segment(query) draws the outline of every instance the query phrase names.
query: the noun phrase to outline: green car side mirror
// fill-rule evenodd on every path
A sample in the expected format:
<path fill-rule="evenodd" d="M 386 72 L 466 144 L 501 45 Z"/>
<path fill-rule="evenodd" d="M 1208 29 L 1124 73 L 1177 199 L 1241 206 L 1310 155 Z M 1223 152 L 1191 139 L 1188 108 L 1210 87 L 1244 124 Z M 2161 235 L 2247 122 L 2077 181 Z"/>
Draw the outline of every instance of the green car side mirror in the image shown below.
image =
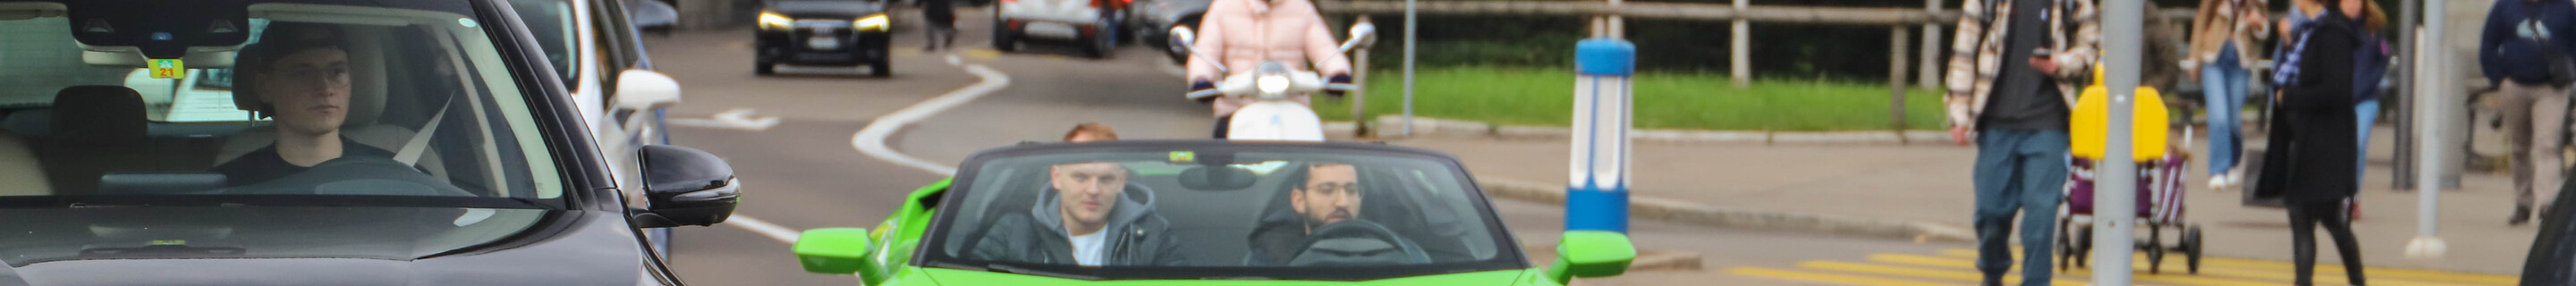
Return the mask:
<path fill-rule="evenodd" d="M 1561 285 L 1568 283 L 1572 278 L 1581 277 L 1585 278 L 1623 275 L 1637 255 L 1636 250 L 1627 236 L 1623 233 L 1599 231 L 1569 231 L 1564 233 L 1557 250 L 1559 258 L 1546 270 L 1547 278 Z"/>
<path fill-rule="evenodd" d="M 813 273 L 846 275 L 855 273 L 861 270 L 872 249 L 869 230 L 862 228 L 823 228 L 808 230 L 802 233 L 793 245 L 793 251 L 805 271 Z"/>

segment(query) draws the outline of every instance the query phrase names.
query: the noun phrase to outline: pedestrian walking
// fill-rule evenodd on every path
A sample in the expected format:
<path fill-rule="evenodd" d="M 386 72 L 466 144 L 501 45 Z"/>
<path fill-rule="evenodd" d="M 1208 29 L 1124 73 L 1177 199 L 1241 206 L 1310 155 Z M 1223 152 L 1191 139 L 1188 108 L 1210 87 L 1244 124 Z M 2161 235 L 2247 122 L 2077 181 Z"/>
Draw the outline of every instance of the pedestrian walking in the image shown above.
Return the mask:
<path fill-rule="evenodd" d="M 2362 263 L 2347 206 L 2359 188 L 2356 169 L 2359 144 L 2349 141 L 2357 135 L 2355 113 L 2357 54 L 2364 49 L 2365 29 L 2355 15 L 2362 14 L 2363 0 L 2302 0 L 2307 1 L 2338 1 L 2299 32 L 2292 34 L 2297 42 L 2285 62 L 2285 69 L 2276 118 L 2270 122 L 2270 136 L 2256 190 L 2280 190 L 2287 208 L 2293 240 L 2296 285 L 2311 285 L 2315 258 L 2315 229 L 2322 226 L 2335 242 L 2351 285 L 2365 285 Z"/>
<path fill-rule="evenodd" d="M 2014 266 L 2009 241 L 2017 213 L 2021 218 L 2019 231 L 2024 249 L 2022 285 L 2046 285 L 2052 280 L 2050 262 L 2056 212 L 2067 176 L 2069 112 L 2096 56 L 2100 29 L 2092 0 L 1974 0 L 1963 3 L 1951 60 L 1948 87 L 1944 99 L 1954 142 L 1965 145 L 1974 140 L 1979 154 L 1974 166 L 1975 210 L 1973 214 L 1979 247 L 1978 269 L 1982 271 L 1984 285 L 2002 285 L 2004 274 Z"/>
<path fill-rule="evenodd" d="M 2534 213 L 2533 206 L 2536 191 L 2556 192 L 2560 187 L 2562 167 L 2559 149 L 2568 102 L 2566 85 L 2571 76 L 2565 68 L 2571 64 L 2568 55 L 2576 53 L 2576 35 L 2555 36 L 2553 31 L 2571 31 L 2576 22 L 2576 4 L 2562 0 L 2500 0 L 2493 3 L 2483 32 L 2479 53 L 2483 73 L 2497 89 L 2495 95 L 2503 109 L 2502 116 L 2513 145 L 2511 160 L 2517 201 L 2508 224 L 2517 225 L 2526 224 Z"/>
<path fill-rule="evenodd" d="M 2200 81 L 2208 114 L 2209 173 L 2211 189 L 2224 189 L 2241 181 L 2241 172 L 2232 172 L 2241 157 L 2243 144 L 2242 112 L 2249 92 L 2249 81 L 2256 79 L 2245 68 L 2262 59 L 2253 47 L 2271 35 L 2265 0 L 2203 0 L 2194 21 L 2190 56 L 2185 63 L 2187 72 Z"/>
<path fill-rule="evenodd" d="M 960 0 L 916 0 L 922 11 L 923 18 L 928 27 L 925 32 L 927 42 L 924 51 L 936 51 L 952 47 L 957 31 L 955 26 L 956 14 L 954 10 L 954 2 Z"/>

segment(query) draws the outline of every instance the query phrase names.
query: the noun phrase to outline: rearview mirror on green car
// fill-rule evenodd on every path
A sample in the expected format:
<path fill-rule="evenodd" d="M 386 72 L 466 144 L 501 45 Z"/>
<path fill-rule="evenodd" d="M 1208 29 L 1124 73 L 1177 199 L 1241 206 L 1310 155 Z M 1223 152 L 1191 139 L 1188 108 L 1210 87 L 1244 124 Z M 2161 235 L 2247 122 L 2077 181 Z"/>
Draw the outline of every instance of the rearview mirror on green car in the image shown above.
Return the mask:
<path fill-rule="evenodd" d="M 1585 278 L 1615 276 L 1623 274 L 1637 255 L 1636 250 L 1627 236 L 1623 233 L 1600 231 L 1567 231 L 1562 237 L 1557 248 L 1558 257 L 1554 263 L 1545 270 L 1548 278 L 1562 285 L 1577 277 Z"/>
<path fill-rule="evenodd" d="M 869 230 L 862 228 L 824 228 L 804 231 L 793 245 L 793 251 L 806 272 L 825 274 L 852 274 L 861 270 L 863 263 L 873 250 Z"/>

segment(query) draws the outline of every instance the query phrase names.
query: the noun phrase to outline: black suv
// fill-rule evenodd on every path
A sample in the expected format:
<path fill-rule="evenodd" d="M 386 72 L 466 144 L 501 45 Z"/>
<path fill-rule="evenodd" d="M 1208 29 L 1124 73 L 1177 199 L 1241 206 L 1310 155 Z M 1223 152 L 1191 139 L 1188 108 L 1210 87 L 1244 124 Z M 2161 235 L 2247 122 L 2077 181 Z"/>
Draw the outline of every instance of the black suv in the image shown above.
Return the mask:
<path fill-rule="evenodd" d="M 890 76 L 890 35 L 891 21 L 885 12 L 888 0 L 791 0 L 787 1 L 769 1 L 758 17 L 756 43 L 756 73 L 764 75 L 773 74 L 777 64 L 845 66 L 868 65 L 874 76 L 883 77 Z"/>

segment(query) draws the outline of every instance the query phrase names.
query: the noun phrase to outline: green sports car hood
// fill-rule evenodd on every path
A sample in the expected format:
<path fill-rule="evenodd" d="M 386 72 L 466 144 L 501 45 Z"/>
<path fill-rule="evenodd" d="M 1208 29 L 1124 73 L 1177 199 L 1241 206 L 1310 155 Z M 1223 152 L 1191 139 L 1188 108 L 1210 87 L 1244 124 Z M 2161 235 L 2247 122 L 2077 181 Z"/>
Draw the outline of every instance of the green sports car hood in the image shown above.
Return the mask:
<path fill-rule="evenodd" d="M 1005 273 L 983 272 L 938 268 L 919 268 L 924 275 L 943 285 L 1029 285 L 1034 286 L 1055 285 L 1187 285 L 1241 286 L 1298 285 L 1409 285 L 1474 286 L 1547 285 L 1542 279 L 1536 279 L 1534 270 L 1507 270 L 1448 274 L 1360 281 L 1293 281 L 1271 280 L 1139 280 L 1093 281 Z"/>

